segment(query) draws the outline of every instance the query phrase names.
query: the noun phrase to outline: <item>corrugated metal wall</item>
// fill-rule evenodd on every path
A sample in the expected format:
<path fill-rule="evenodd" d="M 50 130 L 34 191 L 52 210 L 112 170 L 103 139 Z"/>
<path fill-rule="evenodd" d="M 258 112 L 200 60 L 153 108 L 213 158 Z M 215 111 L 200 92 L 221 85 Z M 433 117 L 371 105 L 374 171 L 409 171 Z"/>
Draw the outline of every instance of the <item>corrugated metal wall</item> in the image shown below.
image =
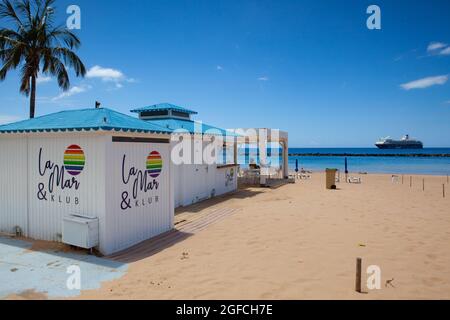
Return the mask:
<path fill-rule="evenodd" d="M 101 248 L 102 252 L 111 253 L 126 248 L 171 229 L 173 225 L 173 212 L 174 200 L 172 193 L 170 170 L 171 166 L 169 144 L 151 143 L 112 142 L 107 145 L 106 206 L 106 234 Z M 158 177 L 152 178 L 148 175 L 148 182 L 153 189 L 141 190 L 140 185 L 141 174 L 145 173 L 147 156 L 153 151 L 157 151 L 162 156 L 162 169 Z M 137 187 L 136 198 L 133 197 L 133 187 L 137 178 Z M 129 175 L 130 170 L 134 170 L 135 175 Z M 125 179 L 129 183 L 124 183 L 122 173 Z"/>
<path fill-rule="evenodd" d="M 104 190 L 105 186 L 104 171 L 104 136 L 81 136 L 73 135 L 69 137 L 30 137 L 28 142 L 29 200 L 29 236 L 36 239 L 56 241 L 61 241 L 62 221 L 64 216 L 72 214 L 93 217 L 99 217 L 104 210 Z M 63 184 L 57 182 L 58 171 L 64 166 L 66 149 L 72 145 L 79 145 L 85 157 L 85 163 L 81 172 L 77 175 L 71 175 L 68 169 L 64 168 Z M 68 186 L 74 182 L 79 183 L 78 188 Z M 45 169 L 46 163 L 54 167 Z M 39 191 L 40 186 L 44 187 L 43 193 Z M 53 191 L 49 190 L 53 185 Z"/>
<path fill-rule="evenodd" d="M 57 135 L 36 135 L 28 137 L 24 135 L 0 138 L 0 163 L 3 167 L 0 171 L 0 230 L 11 233 L 14 226 L 20 226 L 26 236 L 36 239 L 54 241 L 61 241 L 62 220 L 65 215 L 74 214 L 97 217 L 104 212 L 104 151 L 104 137 L 96 135 L 70 134 Z M 85 163 L 80 173 L 75 176 L 71 175 L 64 166 L 65 152 L 69 146 L 75 144 L 80 146 L 85 157 Z M 80 185 L 75 189 L 74 182 Z"/>
<path fill-rule="evenodd" d="M 216 165 L 187 165 L 175 166 L 170 159 L 170 144 L 113 142 L 111 135 L 73 133 L 1 137 L 0 142 L 0 163 L 3 167 L 0 171 L 0 231 L 13 232 L 14 226 L 20 226 L 27 236 L 37 239 L 56 241 L 61 241 L 62 220 L 65 215 L 75 214 L 100 218 L 100 250 L 106 254 L 118 251 L 173 228 L 173 205 L 189 205 L 212 195 L 219 195 L 236 189 L 236 167 L 234 171 L 234 179 L 230 179 L 230 168 L 219 169 Z M 150 190 L 138 190 L 136 199 L 132 198 L 133 182 L 126 184 L 122 181 L 122 170 L 123 156 L 126 155 L 125 174 L 129 173 L 130 168 L 135 168 L 136 172 L 146 170 L 146 160 L 151 151 L 157 151 L 162 157 L 162 171 L 157 177 L 146 182 L 159 185 Z M 65 153 L 70 145 L 79 145 L 86 159 L 79 175 L 71 175 L 65 167 Z M 128 192 L 131 207 L 122 209 L 124 191 Z M 58 170 L 64 170 L 64 180 L 58 183 Z M 79 184 L 78 188 L 73 187 L 74 182 Z M 135 176 L 131 176 L 129 180 L 134 181 Z"/>
<path fill-rule="evenodd" d="M 221 195 L 233 191 L 237 189 L 237 176 L 238 166 L 231 167 L 217 168 L 215 173 L 215 179 L 216 195 Z"/>
<path fill-rule="evenodd" d="M 0 164 L 1 168 L 0 173 L 0 232 L 13 233 L 16 226 L 21 228 L 25 235 L 27 234 L 27 194 L 28 190 L 27 175 L 27 143 L 26 139 L 17 137 L 2 137 L 0 140 Z"/>
<path fill-rule="evenodd" d="M 175 183 L 175 207 L 183 206 L 187 206 L 211 197 L 213 195 L 220 195 L 237 189 L 237 167 L 233 168 L 234 177 L 230 179 L 231 168 L 217 168 L 217 164 L 182 164 L 180 165 L 174 165 Z M 201 150 L 199 141 L 195 141 L 192 154 L 196 154 L 199 160 L 202 153 L 210 142 L 208 141 L 203 141 L 203 149 Z"/>

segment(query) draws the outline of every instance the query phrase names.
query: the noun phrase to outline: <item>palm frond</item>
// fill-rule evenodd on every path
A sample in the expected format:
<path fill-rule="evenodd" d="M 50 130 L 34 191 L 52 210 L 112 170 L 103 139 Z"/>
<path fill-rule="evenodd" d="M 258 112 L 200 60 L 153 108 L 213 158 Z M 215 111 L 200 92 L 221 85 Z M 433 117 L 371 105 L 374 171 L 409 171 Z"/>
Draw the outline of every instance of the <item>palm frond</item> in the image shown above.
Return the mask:
<path fill-rule="evenodd" d="M 70 82 L 68 74 L 66 69 L 64 65 L 61 60 L 51 54 L 51 52 L 47 52 L 47 53 L 44 57 L 44 66 L 42 72 L 45 74 L 49 74 L 56 77 L 59 86 L 65 91 L 70 88 Z"/>
<path fill-rule="evenodd" d="M 80 47 L 81 43 L 78 37 L 72 32 L 68 30 L 61 26 L 51 30 L 48 34 L 48 39 L 51 41 L 56 41 L 58 45 L 64 44 L 71 49 Z"/>
<path fill-rule="evenodd" d="M 61 47 L 57 47 L 52 49 L 52 55 L 61 59 L 64 61 L 64 64 L 68 65 L 72 68 L 73 68 L 77 76 L 84 76 L 86 73 L 86 69 L 80 58 L 72 51 L 70 49 Z"/>
<path fill-rule="evenodd" d="M 77 76 L 82 76 L 86 75 L 86 69 L 82 61 L 73 50 L 79 48 L 81 43 L 78 37 L 62 25 L 57 27 L 53 26 L 53 19 L 55 12 L 52 6 L 56 0 L 0 0 L 0 19 L 6 19 L 11 20 L 15 27 L 9 28 L 0 28 L 0 72 L 0 81 L 5 79 L 8 72 L 19 67 L 21 76 L 20 91 L 28 96 L 31 91 L 30 106 L 30 117 L 34 117 L 35 85 L 35 80 L 41 68 L 43 73 L 56 77 L 59 87 L 67 91 L 70 87 L 70 81 L 67 68 L 72 68 Z"/>
<path fill-rule="evenodd" d="M 0 49 L 11 47 L 18 45 L 22 45 L 22 46 L 26 45 L 26 44 L 22 36 L 18 33 L 13 30 L 5 29 L 1 29 L 0 32 Z"/>
<path fill-rule="evenodd" d="M 10 1 L 11 0 L 3 0 L 3 3 L 0 3 L 0 18 L 3 18 L 10 19 L 16 23 L 19 29 L 24 29 L 25 27 L 24 23 L 22 21 L 19 17 L 14 7 Z"/>
<path fill-rule="evenodd" d="M 31 25 L 32 23 L 32 13 L 31 4 L 29 0 L 21 0 L 16 6 L 18 11 L 22 14 L 26 16 L 27 20 L 27 25 Z"/>

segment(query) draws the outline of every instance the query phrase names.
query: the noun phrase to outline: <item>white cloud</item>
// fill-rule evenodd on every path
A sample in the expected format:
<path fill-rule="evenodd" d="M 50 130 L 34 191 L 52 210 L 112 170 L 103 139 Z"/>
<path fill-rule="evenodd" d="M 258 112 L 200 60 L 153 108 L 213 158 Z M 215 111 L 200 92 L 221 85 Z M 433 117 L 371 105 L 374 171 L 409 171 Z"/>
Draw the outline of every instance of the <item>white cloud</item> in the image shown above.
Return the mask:
<path fill-rule="evenodd" d="M 428 45 L 427 50 L 429 52 L 430 52 L 438 50 L 446 47 L 447 45 L 446 43 L 438 42 L 432 42 Z"/>
<path fill-rule="evenodd" d="M 427 48 L 427 52 L 433 55 L 450 55 L 450 47 L 448 44 L 441 42 L 433 42 L 429 44 Z"/>
<path fill-rule="evenodd" d="M 14 122 L 21 120 L 23 119 L 17 116 L 9 115 L 0 115 L 0 125 L 6 124 Z"/>
<path fill-rule="evenodd" d="M 442 85 L 446 83 L 448 79 L 448 75 L 440 75 L 442 76 L 438 76 L 428 77 L 412 81 L 407 83 L 401 84 L 401 86 L 404 90 L 419 89 L 427 88 L 436 85 Z"/>
<path fill-rule="evenodd" d="M 42 75 L 41 76 L 40 74 L 36 80 L 37 84 L 40 84 L 49 82 L 53 79 L 51 77 Z"/>
<path fill-rule="evenodd" d="M 218 71 L 222 71 L 223 69 L 223 67 L 219 65 L 217 65 L 216 68 Z"/>
<path fill-rule="evenodd" d="M 96 65 L 88 70 L 86 74 L 87 79 L 88 78 L 99 78 L 103 80 L 104 81 L 119 81 L 124 79 L 125 78 L 124 74 L 120 71 L 115 69 L 109 68 L 104 68 L 100 66 Z"/>
<path fill-rule="evenodd" d="M 439 52 L 440 55 L 450 55 L 450 46 L 446 48 Z"/>
<path fill-rule="evenodd" d="M 266 76 L 262 76 L 264 77 L 260 77 L 256 80 L 263 81 L 267 81 L 270 79 Z"/>
<path fill-rule="evenodd" d="M 82 85 L 80 86 L 75 86 L 57 96 L 52 99 L 54 101 L 62 99 L 68 97 L 85 92 L 93 87 L 89 86 L 90 85 Z"/>

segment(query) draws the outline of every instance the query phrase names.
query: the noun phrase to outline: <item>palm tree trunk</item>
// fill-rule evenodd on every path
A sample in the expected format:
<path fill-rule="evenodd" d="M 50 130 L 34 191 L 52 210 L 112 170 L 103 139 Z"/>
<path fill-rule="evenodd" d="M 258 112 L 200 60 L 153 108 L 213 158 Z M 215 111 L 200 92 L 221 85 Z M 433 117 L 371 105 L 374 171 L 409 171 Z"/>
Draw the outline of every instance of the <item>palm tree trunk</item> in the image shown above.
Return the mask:
<path fill-rule="evenodd" d="M 31 86 L 30 105 L 30 118 L 34 118 L 35 116 L 35 108 L 36 90 L 36 77 L 34 76 L 32 76 L 31 82 Z"/>

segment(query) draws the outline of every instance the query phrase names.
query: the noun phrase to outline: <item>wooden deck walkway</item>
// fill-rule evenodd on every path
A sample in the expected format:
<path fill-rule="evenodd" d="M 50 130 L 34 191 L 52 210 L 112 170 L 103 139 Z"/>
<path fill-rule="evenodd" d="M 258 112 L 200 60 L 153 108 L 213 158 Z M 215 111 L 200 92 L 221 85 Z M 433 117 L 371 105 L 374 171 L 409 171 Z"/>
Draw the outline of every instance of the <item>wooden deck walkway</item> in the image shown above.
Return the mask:
<path fill-rule="evenodd" d="M 106 257 L 117 261 L 129 263 L 143 259 L 159 252 L 205 229 L 210 225 L 219 221 L 231 215 L 240 209 L 226 208 L 224 207 L 211 210 L 203 210 L 195 214 L 187 213 L 183 213 L 175 217 L 175 225 L 174 229 L 150 239 L 149 239 L 123 251 L 122 251 Z"/>

